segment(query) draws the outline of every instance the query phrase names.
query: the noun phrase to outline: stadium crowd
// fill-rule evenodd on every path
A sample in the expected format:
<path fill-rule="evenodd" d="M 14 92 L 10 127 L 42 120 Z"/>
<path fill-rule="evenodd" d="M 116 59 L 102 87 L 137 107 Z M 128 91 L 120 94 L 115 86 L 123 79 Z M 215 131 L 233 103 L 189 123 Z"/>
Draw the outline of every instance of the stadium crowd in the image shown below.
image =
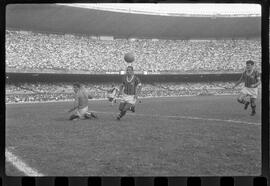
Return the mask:
<path fill-rule="evenodd" d="M 44 71 L 85 72 L 118 72 L 126 68 L 126 64 L 123 59 L 124 54 L 131 51 L 134 53 L 136 60 L 133 64 L 136 71 L 150 71 L 154 72 L 158 71 L 199 72 L 222 72 L 233 71 L 238 72 L 243 70 L 245 65 L 245 61 L 250 59 L 257 62 L 257 66 L 260 70 L 261 48 L 260 39 L 244 40 L 157 40 L 143 39 L 129 40 L 125 39 L 103 40 L 97 39 L 90 36 L 59 34 L 38 33 L 25 31 L 18 31 L 6 30 L 6 67 L 21 72 L 29 70 Z"/>
<path fill-rule="evenodd" d="M 74 95 L 73 91 L 72 84 L 67 82 L 65 83 L 43 83 L 26 83 L 6 84 L 6 103 L 23 102 L 57 101 L 72 100 L 74 99 Z M 147 97 L 180 96 L 189 96 L 210 95 L 235 94 L 239 93 L 240 86 L 234 90 L 221 88 L 224 87 L 232 87 L 233 82 L 214 82 L 212 83 L 164 83 L 144 84 L 141 92 L 139 97 Z M 107 95 L 107 91 L 112 87 L 111 84 L 87 84 L 87 83 L 83 86 L 88 90 L 90 98 L 99 99 L 104 99 Z"/>

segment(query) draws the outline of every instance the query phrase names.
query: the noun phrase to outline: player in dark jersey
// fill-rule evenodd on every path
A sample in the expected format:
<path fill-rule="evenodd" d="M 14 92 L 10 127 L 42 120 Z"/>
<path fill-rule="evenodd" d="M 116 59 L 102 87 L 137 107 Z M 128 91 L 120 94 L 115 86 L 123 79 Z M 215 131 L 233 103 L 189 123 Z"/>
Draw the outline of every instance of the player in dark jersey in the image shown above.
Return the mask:
<path fill-rule="evenodd" d="M 122 93 L 122 99 L 120 103 L 119 108 L 120 112 L 117 118 L 119 120 L 125 115 L 128 110 L 130 110 L 133 112 L 135 112 L 135 104 L 139 93 L 140 93 L 142 85 L 139 78 L 138 77 L 134 75 L 133 68 L 132 66 L 128 66 L 126 70 L 126 74 L 123 78 L 122 83 L 119 89 L 119 97 Z"/>
<path fill-rule="evenodd" d="M 252 60 L 248 60 L 246 63 L 246 68 L 244 72 L 242 74 L 240 78 L 232 88 L 234 88 L 240 84 L 242 82 L 244 82 L 244 87 L 241 91 L 240 94 L 237 99 L 238 102 L 245 105 L 244 108 L 246 110 L 250 103 L 252 109 L 251 116 L 255 115 L 256 113 L 256 100 L 258 93 L 258 87 L 260 84 L 260 75 L 258 71 L 254 68 L 254 63 Z M 249 98 L 250 98 L 250 100 L 246 99 Z"/>

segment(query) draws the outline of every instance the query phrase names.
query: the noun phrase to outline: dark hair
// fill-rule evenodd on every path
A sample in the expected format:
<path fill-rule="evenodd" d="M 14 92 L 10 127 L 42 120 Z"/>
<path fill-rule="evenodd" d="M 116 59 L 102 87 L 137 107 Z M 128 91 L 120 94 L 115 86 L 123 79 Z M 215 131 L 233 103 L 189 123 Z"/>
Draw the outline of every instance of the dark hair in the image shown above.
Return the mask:
<path fill-rule="evenodd" d="M 128 66 L 127 69 L 130 68 L 131 68 L 133 72 L 133 66 Z"/>
<path fill-rule="evenodd" d="M 254 65 L 254 61 L 250 60 L 246 61 L 246 64 Z"/>

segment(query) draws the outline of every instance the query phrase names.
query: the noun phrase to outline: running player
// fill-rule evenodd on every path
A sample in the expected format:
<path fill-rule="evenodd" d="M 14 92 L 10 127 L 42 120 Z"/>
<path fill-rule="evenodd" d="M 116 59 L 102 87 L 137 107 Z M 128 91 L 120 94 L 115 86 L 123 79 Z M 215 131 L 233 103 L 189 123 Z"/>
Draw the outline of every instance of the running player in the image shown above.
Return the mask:
<path fill-rule="evenodd" d="M 246 68 L 244 72 L 242 74 L 240 78 L 235 84 L 232 88 L 234 89 L 237 86 L 242 82 L 244 81 L 244 87 L 241 91 L 240 94 L 237 99 L 238 102 L 245 105 L 244 108 L 246 110 L 250 103 L 252 109 L 251 116 L 254 116 L 256 113 L 256 100 L 258 92 L 258 87 L 260 84 L 260 76 L 259 72 L 255 69 L 254 65 L 254 61 L 250 60 L 249 60 L 247 61 L 246 62 Z M 247 99 L 249 96 L 250 100 Z"/>
<path fill-rule="evenodd" d="M 117 87 L 113 84 L 111 89 L 108 90 L 108 94 L 107 99 L 108 97 L 109 102 L 111 102 L 111 105 L 112 107 L 115 102 L 116 104 L 116 98 L 119 93 L 119 91 L 118 87 Z"/>
<path fill-rule="evenodd" d="M 121 86 L 120 84 L 119 97 L 122 93 L 122 99 L 119 106 L 120 113 L 119 114 L 117 117 L 117 120 L 120 120 L 126 113 L 129 110 L 133 112 L 135 112 L 135 104 L 139 93 L 140 93 L 142 85 L 141 84 L 140 79 L 136 76 L 134 75 L 133 68 L 132 66 L 128 66 L 126 70 L 126 74 L 123 79 Z"/>
<path fill-rule="evenodd" d="M 84 87 L 80 84 L 79 83 L 75 83 L 73 86 L 74 91 L 75 95 L 75 103 L 73 108 L 71 108 L 68 112 L 76 111 L 75 112 L 75 113 L 71 115 L 69 119 L 72 120 L 82 119 L 86 119 L 97 118 L 97 117 L 93 112 L 89 112 L 88 109 L 88 94 Z"/>

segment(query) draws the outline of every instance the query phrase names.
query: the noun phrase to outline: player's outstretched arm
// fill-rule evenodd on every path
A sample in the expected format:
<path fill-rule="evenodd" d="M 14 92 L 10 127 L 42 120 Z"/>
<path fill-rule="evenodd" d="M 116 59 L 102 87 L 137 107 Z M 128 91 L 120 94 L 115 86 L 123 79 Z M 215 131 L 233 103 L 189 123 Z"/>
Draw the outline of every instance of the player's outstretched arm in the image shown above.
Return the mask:
<path fill-rule="evenodd" d="M 243 73 L 240 78 L 235 84 L 232 88 L 233 89 L 236 87 L 242 82 L 243 78 Z"/>

